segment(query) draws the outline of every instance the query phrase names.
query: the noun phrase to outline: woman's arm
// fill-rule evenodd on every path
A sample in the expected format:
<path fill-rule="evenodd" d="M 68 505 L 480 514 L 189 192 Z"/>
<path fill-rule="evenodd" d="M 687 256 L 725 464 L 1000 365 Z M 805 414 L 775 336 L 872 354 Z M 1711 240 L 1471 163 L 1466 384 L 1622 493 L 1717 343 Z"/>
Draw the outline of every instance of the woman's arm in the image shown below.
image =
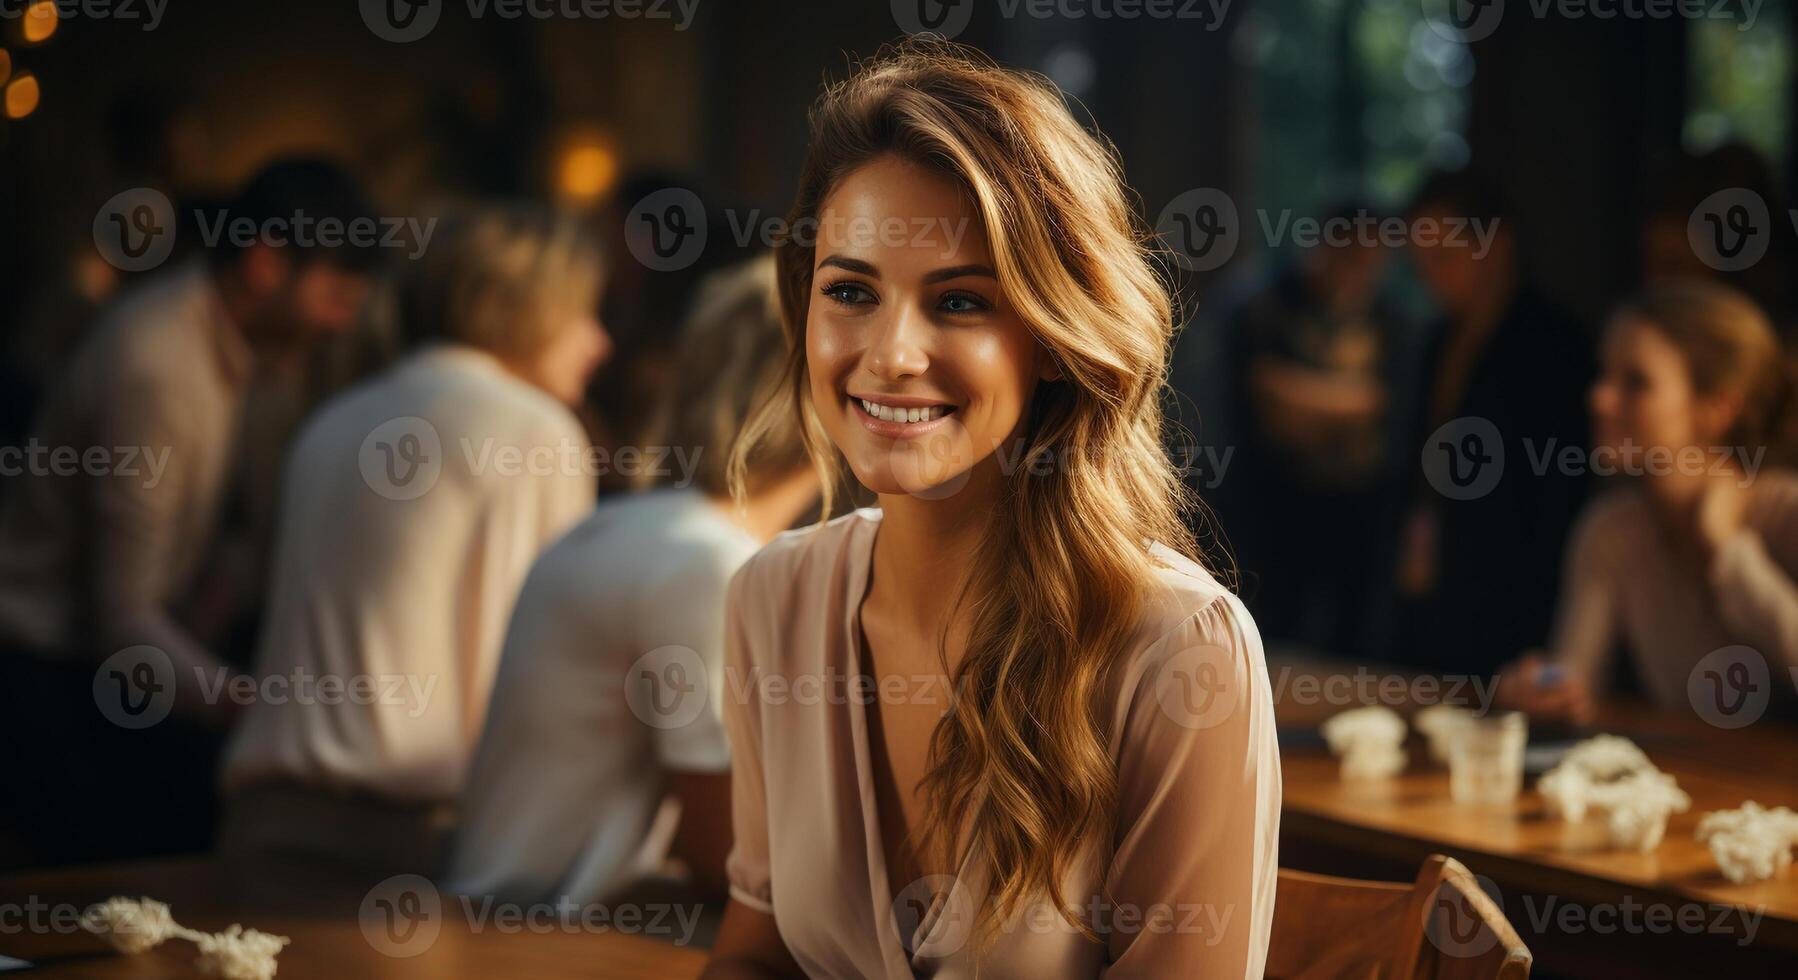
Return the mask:
<path fill-rule="evenodd" d="M 1228 597 L 1218 597 L 1138 658 L 1140 674 L 1126 692 L 1119 757 L 1118 836 L 1103 896 L 1116 907 L 1107 911 L 1108 980 L 1186 976 L 1213 978 L 1260 978 L 1266 961 L 1277 877 L 1281 777 L 1270 690 L 1259 638 L 1245 610 Z"/>
<path fill-rule="evenodd" d="M 1699 528 L 1710 549 L 1710 559 L 1706 574 L 1719 615 L 1730 634 L 1778 664 L 1798 668 L 1798 586 L 1770 552 L 1770 547 L 1798 539 L 1798 507 L 1776 488 L 1770 491 L 1776 511 L 1763 533 L 1746 523 L 1747 495 L 1744 488 L 1722 482 L 1708 491 L 1700 509 Z M 1798 551 L 1790 547 L 1781 553 Z"/>
<path fill-rule="evenodd" d="M 796 977 L 805 975 L 782 941 L 774 919 L 763 750 L 758 701 L 738 695 L 733 685 L 724 685 L 722 713 L 732 760 L 731 783 L 732 847 L 724 868 L 732 896 L 703 978 L 707 980 Z M 724 661 L 727 678 L 752 678 L 754 659 L 744 610 L 758 599 L 753 580 L 754 558 L 731 579 L 725 606 Z"/>

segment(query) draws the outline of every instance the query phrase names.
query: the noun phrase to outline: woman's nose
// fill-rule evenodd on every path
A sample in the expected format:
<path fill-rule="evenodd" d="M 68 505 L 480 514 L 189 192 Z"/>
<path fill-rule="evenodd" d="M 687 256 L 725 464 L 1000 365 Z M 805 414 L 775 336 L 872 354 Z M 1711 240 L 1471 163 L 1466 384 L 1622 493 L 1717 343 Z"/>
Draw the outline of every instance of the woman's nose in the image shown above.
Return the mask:
<path fill-rule="evenodd" d="M 883 378 L 896 379 L 921 375 L 928 366 L 929 358 L 926 350 L 931 326 L 913 311 L 902 308 L 884 322 L 866 354 L 867 365 L 871 372 Z"/>

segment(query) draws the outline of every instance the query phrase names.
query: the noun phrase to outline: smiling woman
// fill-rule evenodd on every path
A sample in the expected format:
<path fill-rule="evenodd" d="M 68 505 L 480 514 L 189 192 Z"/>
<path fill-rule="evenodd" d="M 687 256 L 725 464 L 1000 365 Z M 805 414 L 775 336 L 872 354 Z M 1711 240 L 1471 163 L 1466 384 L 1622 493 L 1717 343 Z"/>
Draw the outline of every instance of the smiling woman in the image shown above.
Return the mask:
<path fill-rule="evenodd" d="M 840 491 L 843 472 L 879 497 L 879 505 L 776 540 L 736 576 L 727 615 L 728 671 L 750 678 L 868 677 L 861 696 L 799 704 L 746 697 L 729 699 L 736 840 L 729 867 L 733 897 L 707 976 L 828 975 L 969 977 L 980 971 L 1059 978 L 1123 975 L 1259 976 L 1265 958 L 1276 865 L 1279 764 L 1261 644 L 1245 609 L 1195 560 L 1177 481 L 1162 446 L 1161 396 L 1173 316 L 1113 154 L 1077 124 L 1053 86 L 942 42 L 912 42 L 827 91 L 813 111 L 813 136 L 792 218 L 818 234 L 788 241 L 777 255 L 789 357 L 784 396 L 750 423 L 750 435 L 789 412 L 801 422 L 815 464 Z"/>

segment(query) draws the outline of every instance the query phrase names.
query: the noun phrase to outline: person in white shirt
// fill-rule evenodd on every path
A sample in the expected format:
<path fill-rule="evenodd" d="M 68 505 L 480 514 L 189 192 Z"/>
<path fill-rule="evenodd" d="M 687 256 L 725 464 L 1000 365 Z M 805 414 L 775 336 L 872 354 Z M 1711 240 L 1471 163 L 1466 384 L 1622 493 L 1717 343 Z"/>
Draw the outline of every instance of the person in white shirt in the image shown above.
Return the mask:
<path fill-rule="evenodd" d="M 611 345 L 596 316 L 601 266 L 596 242 L 574 219 L 530 208 L 487 208 L 447 222 L 401 287 L 401 320 L 419 349 L 383 374 L 328 401 L 305 426 L 288 460 L 267 618 L 254 665 L 255 691 L 229 693 L 250 702 L 228 747 L 222 781 L 227 807 L 220 848 L 230 854 L 284 853 L 329 858 L 369 868 L 431 869 L 441 857 L 470 755 L 479 734 L 507 620 L 530 562 L 594 505 L 594 471 L 583 428 L 570 408 Z"/>
<path fill-rule="evenodd" d="M 725 466 L 743 421 L 777 382 L 785 354 L 770 258 L 707 279 L 682 334 L 675 386 L 664 393 L 642 455 L 663 471 L 637 474 L 659 488 L 605 502 L 537 560 L 522 590 L 510 626 L 484 734 L 470 773 L 446 880 L 454 891 L 514 901 L 566 900 L 586 904 L 629 888 L 678 859 L 702 891 L 724 893 L 723 863 L 729 848 L 729 752 L 718 709 L 732 689 L 722 665 L 724 596 L 730 578 L 742 563 L 814 505 L 818 487 L 797 430 L 772 433 L 752 461 L 745 499 L 733 502 Z"/>

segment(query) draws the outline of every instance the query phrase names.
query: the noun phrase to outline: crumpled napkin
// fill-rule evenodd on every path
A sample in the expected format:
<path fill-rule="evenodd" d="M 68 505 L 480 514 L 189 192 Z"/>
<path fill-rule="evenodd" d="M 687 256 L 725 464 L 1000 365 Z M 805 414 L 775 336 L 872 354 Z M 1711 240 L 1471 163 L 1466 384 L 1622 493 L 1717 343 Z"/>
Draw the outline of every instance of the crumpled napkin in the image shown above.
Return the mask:
<path fill-rule="evenodd" d="M 1709 845 L 1712 854 L 1725 876 L 1732 882 L 1738 884 L 1767 879 L 1789 867 L 1793 861 L 1792 850 L 1798 843 L 1798 814 L 1786 807 L 1767 808 L 1748 800 L 1738 809 L 1713 812 L 1704 816 L 1695 830 L 1696 839 Z"/>
<path fill-rule="evenodd" d="M 1613 847 L 1647 852 L 1655 848 L 1664 837 L 1670 814 L 1685 812 L 1690 806 L 1690 796 L 1680 789 L 1673 775 L 1658 770 L 1634 742 L 1620 736 L 1600 735 L 1575 745 L 1558 765 L 1544 774 L 1537 785 L 1550 811 L 1573 823 L 1583 820 L 1590 808 L 1605 812 L 1608 838 Z"/>
<path fill-rule="evenodd" d="M 1375 705 L 1348 710 L 1333 716 L 1321 726 L 1321 732 L 1331 750 L 1341 761 L 1341 774 L 1344 779 L 1357 780 L 1386 778 L 1404 770 L 1407 760 L 1402 745 L 1407 729 L 1404 719 L 1387 707 Z"/>
<path fill-rule="evenodd" d="M 102 938 L 121 953 L 137 955 L 172 938 L 186 939 L 200 947 L 196 967 L 202 975 L 227 980 L 271 980 L 277 972 L 277 955 L 291 939 L 232 924 L 222 933 L 205 933 L 183 927 L 174 921 L 167 904 L 148 898 L 132 899 L 115 896 L 88 909 L 81 918 L 83 927 Z"/>

